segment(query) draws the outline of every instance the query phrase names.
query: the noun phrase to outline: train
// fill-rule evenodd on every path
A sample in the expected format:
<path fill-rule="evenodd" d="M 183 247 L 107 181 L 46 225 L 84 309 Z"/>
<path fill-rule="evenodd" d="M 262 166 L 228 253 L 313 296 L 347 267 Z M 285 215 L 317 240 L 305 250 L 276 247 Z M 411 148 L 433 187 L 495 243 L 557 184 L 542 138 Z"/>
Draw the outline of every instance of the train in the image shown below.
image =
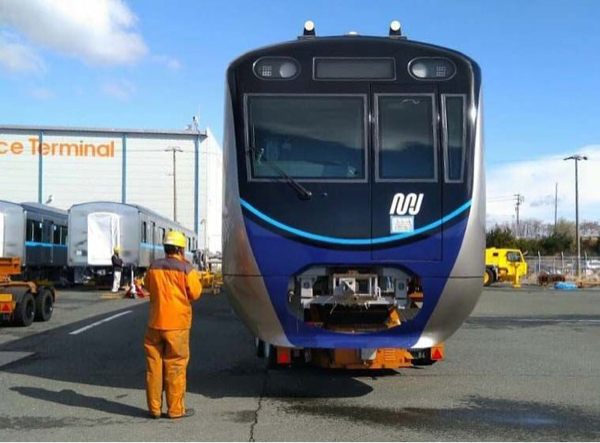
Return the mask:
<path fill-rule="evenodd" d="M 223 276 L 231 305 L 256 338 L 257 353 L 280 365 L 317 359 L 327 367 L 397 367 L 431 363 L 443 358 L 443 344 L 469 316 L 479 299 L 483 284 L 485 237 L 485 190 L 483 116 L 480 66 L 470 57 L 451 49 L 406 39 L 398 22 L 391 23 L 388 36 L 317 36 L 313 23 L 307 21 L 302 37 L 251 51 L 230 62 L 226 75 L 224 138 Z"/>
<path fill-rule="evenodd" d="M 19 204 L 6 201 L 0 201 L 0 257 L 10 257 L 19 258 L 22 266 L 23 276 L 26 280 L 58 280 L 62 277 L 66 277 L 68 225 L 67 212 L 62 210 L 38 203 L 23 203 Z"/>
<path fill-rule="evenodd" d="M 16 325 L 29 326 L 34 321 L 49 321 L 52 317 L 55 298 L 55 292 L 51 287 L 35 284 L 33 280 L 37 282 L 67 278 L 67 212 L 37 203 L 23 203 L 19 204 L 0 200 L 0 322 L 11 321 Z"/>
<path fill-rule="evenodd" d="M 198 247 L 197 234 L 147 208 L 137 205 L 112 202 L 88 202 L 72 206 L 68 212 L 68 225 L 70 234 L 68 240 L 68 266 L 76 269 L 76 280 L 92 277 L 101 278 L 109 274 L 112 267 L 111 257 L 116 246 L 120 247 L 120 255 L 126 267 L 132 268 L 136 274 L 143 274 L 155 259 L 164 257 L 163 242 L 166 233 L 173 230 L 181 231 L 186 236 L 185 258 L 192 263 L 194 257 L 194 252 Z"/>

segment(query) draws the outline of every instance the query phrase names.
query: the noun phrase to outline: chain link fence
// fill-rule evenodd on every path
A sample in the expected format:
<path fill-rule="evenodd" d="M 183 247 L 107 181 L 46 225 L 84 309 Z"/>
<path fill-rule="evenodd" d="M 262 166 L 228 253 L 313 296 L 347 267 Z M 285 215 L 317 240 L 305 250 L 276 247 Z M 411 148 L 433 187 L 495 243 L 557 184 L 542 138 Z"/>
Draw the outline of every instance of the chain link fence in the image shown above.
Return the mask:
<path fill-rule="evenodd" d="M 567 279 L 575 279 L 577 266 L 577 257 L 575 256 L 562 254 L 551 256 L 532 255 L 528 254 L 525 258 L 528 265 L 528 269 L 527 280 L 535 280 L 541 275 L 550 275 L 548 274 L 563 275 Z M 600 256 L 589 256 L 585 254 L 580 257 L 580 271 L 582 279 L 592 281 L 596 281 L 600 282 Z"/>

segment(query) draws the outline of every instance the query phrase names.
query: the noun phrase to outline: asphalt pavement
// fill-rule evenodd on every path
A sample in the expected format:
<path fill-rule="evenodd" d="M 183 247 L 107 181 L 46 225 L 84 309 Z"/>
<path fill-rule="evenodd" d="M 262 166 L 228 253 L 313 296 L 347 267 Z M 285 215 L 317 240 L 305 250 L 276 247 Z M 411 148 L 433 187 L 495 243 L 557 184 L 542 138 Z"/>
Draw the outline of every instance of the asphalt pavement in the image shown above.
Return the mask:
<path fill-rule="evenodd" d="M 196 305 L 188 377 L 187 405 L 196 409 L 195 417 L 180 420 L 146 419 L 144 383 L 145 367 L 142 344 L 148 305 L 142 300 L 103 300 L 98 292 L 60 292 L 53 320 L 26 328 L 0 327 L 0 440 L 93 440 L 239 440 L 243 441 L 300 440 L 600 440 L 600 290 L 564 292 L 549 289 L 487 289 L 469 321 L 446 343 L 446 360 L 430 367 L 381 372 L 354 372 L 304 368 L 267 370 L 265 362 L 254 357 L 253 337 L 233 314 L 225 296 L 206 296 Z"/>

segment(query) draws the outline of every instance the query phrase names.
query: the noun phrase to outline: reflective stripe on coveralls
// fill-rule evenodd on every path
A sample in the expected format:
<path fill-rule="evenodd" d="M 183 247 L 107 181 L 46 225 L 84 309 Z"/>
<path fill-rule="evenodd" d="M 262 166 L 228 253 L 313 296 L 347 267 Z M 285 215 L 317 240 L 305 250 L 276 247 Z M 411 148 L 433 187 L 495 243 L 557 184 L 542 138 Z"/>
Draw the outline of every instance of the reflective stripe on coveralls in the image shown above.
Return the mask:
<path fill-rule="evenodd" d="M 184 398 L 186 386 L 186 372 L 189 359 L 189 330 L 191 326 L 192 314 L 191 303 L 199 298 L 202 290 L 198 274 L 191 264 L 179 256 L 170 255 L 165 258 L 155 261 L 151 266 L 145 278 L 145 285 L 150 293 L 150 312 L 147 331 L 144 344 L 147 362 L 147 371 L 146 384 L 148 407 L 151 415 L 160 415 L 162 403 L 162 390 L 166 391 L 168 413 L 169 417 L 178 417 L 185 414 Z"/>

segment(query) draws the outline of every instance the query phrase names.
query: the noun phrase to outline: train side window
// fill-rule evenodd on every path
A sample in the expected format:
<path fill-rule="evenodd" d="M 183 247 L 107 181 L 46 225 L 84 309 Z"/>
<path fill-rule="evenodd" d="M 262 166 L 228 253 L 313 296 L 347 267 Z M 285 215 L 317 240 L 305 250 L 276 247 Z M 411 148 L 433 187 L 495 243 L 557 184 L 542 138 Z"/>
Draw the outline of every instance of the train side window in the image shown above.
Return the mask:
<path fill-rule="evenodd" d="M 67 245 L 68 235 L 68 227 L 64 226 L 62 226 L 61 229 L 61 234 L 60 244 L 63 245 Z"/>
<path fill-rule="evenodd" d="M 376 98 L 377 108 L 377 145 L 376 168 L 378 172 L 377 176 L 380 181 L 437 181 L 437 160 L 433 94 L 377 94 Z"/>
<path fill-rule="evenodd" d="M 27 221 L 26 226 L 26 241 L 33 241 L 34 237 L 34 233 L 33 235 L 34 230 L 34 226 L 35 222 L 33 221 Z"/>
<path fill-rule="evenodd" d="M 161 245 L 165 244 L 164 243 L 164 242 L 166 231 L 164 228 L 159 228 L 159 240 Z"/>
<path fill-rule="evenodd" d="M 141 232 L 141 241 L 142 243 L 146 243 L 147 241 L 147 225 L 145 221 L 143 223 L 142 221 Z"/>
<path fill-rule="evenodd" d="M 443 121 L 444 128 L 443 133 L 444 158 L 445 170 L 445 178 L 447 182 L 460 182 L 463 180 L 464 162 L 466 146 L 465 96 L 461 95 L 454 95 L 446 94 L 442 95 Z"/>
<path fill-rule="evenodd" d="M 52 242 L 55 245 L 59 245 L 61 244 L 60 241 L 61 240 L 60 235 L 60 226 L 54 225 L 52 229 L 53 229 Z"/>
<path fill-rule="evenodd" d="M 43 231 L 42 226 L 43 226 L 42 222 L 32 222 L 33 224 L 33 232 L 32 241 L 41 243 L 43 240 Z"/>

